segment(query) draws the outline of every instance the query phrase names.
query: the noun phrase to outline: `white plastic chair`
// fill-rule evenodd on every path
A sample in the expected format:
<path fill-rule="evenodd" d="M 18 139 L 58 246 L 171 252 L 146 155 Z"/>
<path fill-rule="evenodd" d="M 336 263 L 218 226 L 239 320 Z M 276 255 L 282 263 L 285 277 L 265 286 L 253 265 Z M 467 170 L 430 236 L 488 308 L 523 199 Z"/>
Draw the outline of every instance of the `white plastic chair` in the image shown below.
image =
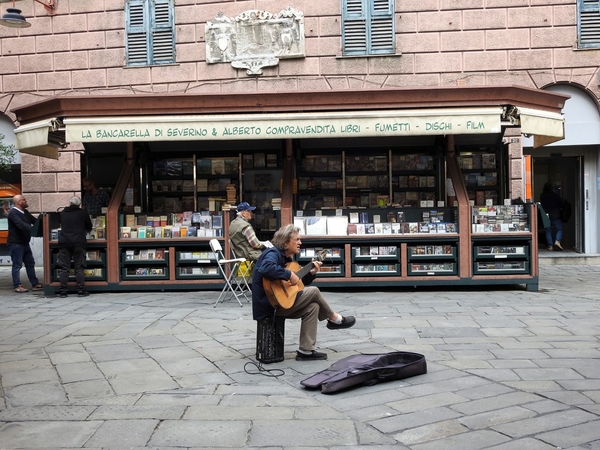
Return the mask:
<path fill-rule="evenodd" d="M 249 303 L 250 300 L 245 293 L 250 291 L 245 278 L 238 275 L 238 271 L 241 263 L 246 261 L 245 258 L 226 259 L 220 242 L 216 239 L 211 239 L 209 243 L 212 251 L 215 253 L 220 271 L 225 281 L 225 285 L 213 307 L 220 303 L 235 297 L 241 307 L 242 305 L 241 299 L 242 295 Z"/>

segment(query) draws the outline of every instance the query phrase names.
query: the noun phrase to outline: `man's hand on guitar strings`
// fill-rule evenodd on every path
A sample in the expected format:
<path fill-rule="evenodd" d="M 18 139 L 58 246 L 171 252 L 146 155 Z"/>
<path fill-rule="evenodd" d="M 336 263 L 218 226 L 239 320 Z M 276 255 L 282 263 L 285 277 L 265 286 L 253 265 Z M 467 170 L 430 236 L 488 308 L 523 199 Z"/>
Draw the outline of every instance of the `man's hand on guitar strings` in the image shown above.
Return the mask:
<path fill-rule="evenodd" d="M 288 281 L 288 283 L 292 286 L 297 285 L 300 280 L 300 279 L 293 271 L 290 278 Z"/>

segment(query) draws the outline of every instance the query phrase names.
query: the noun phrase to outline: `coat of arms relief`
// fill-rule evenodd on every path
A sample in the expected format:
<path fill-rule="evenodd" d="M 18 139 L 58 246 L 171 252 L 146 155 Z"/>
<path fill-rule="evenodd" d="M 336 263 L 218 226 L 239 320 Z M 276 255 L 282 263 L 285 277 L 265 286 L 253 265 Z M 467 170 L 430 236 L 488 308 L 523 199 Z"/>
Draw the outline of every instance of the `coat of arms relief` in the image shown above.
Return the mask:
<path fill-rule="evenodd" d="M 278 65 L 280 59 L 299 58 L 305 57 L 304 15 L 288 6 L 278 14 L 274 14 L 260 10 L 252 10 L 244 12 L 234 18 L 229 18 L 220 13 L 213 20 L 207 21 L 205 31 L 207 63 L 230 63 L 234 68 L 245 69 L 248 75 L 257 76 L 262 74 L 262 68 Z"/>

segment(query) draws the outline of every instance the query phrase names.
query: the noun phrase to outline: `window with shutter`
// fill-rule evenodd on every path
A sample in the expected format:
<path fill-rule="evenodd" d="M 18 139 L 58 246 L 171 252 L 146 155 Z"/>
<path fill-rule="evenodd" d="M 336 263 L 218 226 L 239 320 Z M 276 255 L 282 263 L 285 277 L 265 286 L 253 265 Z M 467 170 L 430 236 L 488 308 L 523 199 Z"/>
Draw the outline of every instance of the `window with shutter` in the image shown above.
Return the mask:
<path fill-rule="evenodd" d="M 599 0 L 592 1 L 590 0 L 578 0 L 577 2 L 578 48 L 600 48 L 600 4 Z"/>
<path fill-rule="evenodd" d="M 126 0 L 125 4 L 126 24 L 126 44 L 127 66 L 133 66 L 150 65 L 171 64 L 175 62 L 174 11 L 174 0 Z"/>
<path fill-rule="evenodd" d="M 394 11 L 394 0 L 342 0 L 342 31 L 343 55 L 360 55 L 395 54 Z"/>

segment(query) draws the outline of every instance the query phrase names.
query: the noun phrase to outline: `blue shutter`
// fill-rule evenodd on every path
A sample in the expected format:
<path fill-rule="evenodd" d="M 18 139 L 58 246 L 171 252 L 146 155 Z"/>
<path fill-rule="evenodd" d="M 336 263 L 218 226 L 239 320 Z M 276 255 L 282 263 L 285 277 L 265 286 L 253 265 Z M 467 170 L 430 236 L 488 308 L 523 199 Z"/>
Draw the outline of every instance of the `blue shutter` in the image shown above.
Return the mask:
<path fill-rule="evenodd" d="M 343 27 L 342 31 L 343 51 L 343 55 L 362 55 L 367 54 L 367 15 L 366 0 L 343 0 L 343 10 L 342 17 Z"/>
<path fill-rule="evenodd" d="M 394 53 L 395 49 L 394 16 L 394 0 L 342 0 L 342 32 L 343 54 L 348 56 L 355 55 L 384 54 Z"/>
<path fill-rule="evenodd" d="M 125 4 L 126 26 L 126 32 L 127 34 L 126 43 L 127 65 L 147 65 L 149 44 L 148 40 L 147 25 L 144 19 L 145 13 L 144 0 L 127 0 Z"/>
<path fill-rule="evenodd" d="M 578 0 L 578 16 L 577 20 L 578 30 L 578 48 L 596 48 L 600 47 L 600 6 L 598 0 Z"/>
<path fill-rule="evenodd" d="M 153 0 L 154 8 L 152 8 L 152 64 L 169 64 L 175 62 L 174 22 L 173 13 L 173 0 Z"/>
<path fill-rule="evenodd" d="M 370 54 L 393 53 L 395 48 L 394 17 L 394 9 L 393 0 L 373 0 L 371 4 L 370 43 L 369 42 Z"/>
<path fill-rule="evenodd" d="M 125 5 L 127 39 L 126 40 L 127 66 L 170 64 L 175 62 L 174 13 L 174 0 L 126 0 Z"/>

